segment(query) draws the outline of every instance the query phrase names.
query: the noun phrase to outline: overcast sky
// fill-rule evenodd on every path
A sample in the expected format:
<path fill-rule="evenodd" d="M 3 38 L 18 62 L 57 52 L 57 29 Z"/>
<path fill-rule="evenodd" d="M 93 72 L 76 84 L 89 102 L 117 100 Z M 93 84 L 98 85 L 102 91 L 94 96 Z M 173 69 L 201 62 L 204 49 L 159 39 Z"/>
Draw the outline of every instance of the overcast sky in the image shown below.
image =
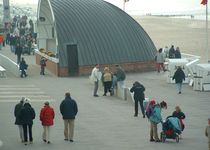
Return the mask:
<path fill-rule="evenodd" d="M 147 12 L 147 13 L 152 12 L 168 12 L 186 11 L 201 9 L 204 7 L 199 3 L 203 0 L 130 0 L 130 1 L 126 3 L 126 10 L 130 12 L 134 11 Z M 26 4 L 28 3 L 33 4 L 37 4 L 38 2 L 38 0 L 9 0 L 13 3 Z M 121 8 L 123 8 L 123 0 L 105 0 Z"/>

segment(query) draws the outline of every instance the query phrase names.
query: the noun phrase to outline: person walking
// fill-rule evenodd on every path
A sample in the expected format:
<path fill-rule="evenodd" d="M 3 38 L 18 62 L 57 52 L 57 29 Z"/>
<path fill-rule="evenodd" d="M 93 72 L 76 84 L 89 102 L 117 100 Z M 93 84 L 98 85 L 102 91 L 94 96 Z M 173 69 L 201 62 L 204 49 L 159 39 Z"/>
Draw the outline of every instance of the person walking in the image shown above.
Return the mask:
<path fill-rule="evenodd" d="M 205 130 L 205 135 L 208 139 L 208 144 L 209 150 L 210 150 L 210 118 L 208 118 L 208 125 Z"/>
<path fill-rule="evenodd" d="M 4 40 L 4 35 L 2 33 L 0 36 L 0 51 L 2 49 Z"/>
<path fill-rule="evenodd" d="M 78 109 L 76 101 L 71 98 L 70 93 L 66 93 L 65 95 L 65 99 L 61 102 L 60 107 L 60 112 L 62 115 L 64 122 L 64 135 L 65 139 L 63 140 L 73 142 L 74 130 L 74 126 L 75 116 L 77 115 L 78 111 Z"/>
<path fill-rule="evenodd" d="M 143 104 L 144 98 L 145 100 L 144 90 L 145 92 L 145 87 L 137 81 L 135 82 L 134 83 L 131 89 L 130 90 L 131 94 L 132 93 L 134 92 L 134 96 L 135 108 L 134 106 L 135 110 L 134 108 L 135 112 L 134 117 L 137 117 L 138 115 L 138 103 L 140 103 L 140 107 L 142 112 L 143 118 L 145 118 L 145 112 Z"/>
<path fill-rule="evenodd" d="M 24 102 L 25 98 L 23 96 L 22 98 L 18 104 L 16 104 L 14 111 L 15 121 L 15 125 L 18 125 L 20 138 L 22 143 L 23 141 L 24 143 L 24 135 L 23 128 L 23 124 L 20 118 L 20 112 L 23 107 Z"/>
<path fill-rule="evenodd" d="M 20 77 L 23 78 L 23 76 L 27 77 L 26 71 L 28 67 L 28 66 L 25 61 L 23 57 L 22 57 L 21 61 L 19 65 L 19 70 L 20 68 L 21 73 Z"/>
<path fill-rule="evenodd" d="M 43 57 L 41 57 L 40 64 L 41 68 L 40 75 L 45 75 L 45 70 L 47 59 L 46 59 Z"/>
<path fill-rule="evenodd" d="M 15 51 L 15 55 L 17 55 L 17 64 L 19 64 L 21 59 L 22 50 L 23 50 L 22 46 L 18 43 Z"/>
<path fill-rule="evenodd" d="M 173 81 L 175 78 L 176 87 L 177 85 L 178 94 L 181 94 L 182 90 L 182 84 L 185 79 L 185 74 L 180 66 L 179 66 L 174 74 L 173 79 L 172 77 Z"/>
<path fill-rule="evenodd" d="M 91 78 L 94 82 L 94 89 L 93 96 L 95 97 L 99 97 L 97 93 L 100 79 L 101 78 L 99 70 L 99 64 L 96 64 L 91 73 Z"/>
<path fill-rule="evenodd" d="M 108 67 L 106 67 L 105 66 L 104 71 L 102 75 L 102 80 L 104 88 L 104 92 L 103 96 L 107 96 L 106 95 L 109 90 L 111 96 L 111 92 L 112 80 L 112 75 Z"/>
<path fill-rule="evenodd" d="M 52 107 L 51 108 L 48 101 L 44 103 L 44 107 L 41 109 L 40 114 L 40 120 L 42 123 L 43 128 L 43 132 L 42 137 L 43 141 L 49 144 L 51 143 L 50 140 L 50 133 L 51 127 L 54 123 L 54 119 L 55 115 L 54 110 Z"/>
<path fill-rule="evenodd" d="M 157 68 L 158 73 L 160 72 L 161 66 L 164 72 L 165 72 L 164 62 L 165 60 L 164 54 L 162 52 L 162 48 L 160 48 L 157 53 L 155 57 Z"/>
<path fill-rule="evenodd" d="M 28 133 L 29 135 L 29 140 L 31 145 L 33 142 L 32 129 L 33 121 L 35 118 L 35 112 L 34 110 L 29 103 L 29 102 L 26 98 L 24 105 L 25 106 L 21 109 L 20 114 L 20 118 L 23 124 L 24 138 L 24 144 L 27 145 L 28 143 Z"/>

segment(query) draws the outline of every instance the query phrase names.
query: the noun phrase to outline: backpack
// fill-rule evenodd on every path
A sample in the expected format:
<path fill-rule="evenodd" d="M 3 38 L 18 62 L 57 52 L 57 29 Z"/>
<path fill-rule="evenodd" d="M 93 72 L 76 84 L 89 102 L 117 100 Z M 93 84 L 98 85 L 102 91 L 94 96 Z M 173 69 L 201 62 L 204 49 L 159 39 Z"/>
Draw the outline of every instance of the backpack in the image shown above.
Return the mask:
<path fill-rule="evenodd" d="M 153 112 L 152 105 L 150 103 L 151 101 L 149 99 L 145 99 L 143 103 L 144 108 L 145 112 L 145 113 L 148 119 L 152 114 Z"/>

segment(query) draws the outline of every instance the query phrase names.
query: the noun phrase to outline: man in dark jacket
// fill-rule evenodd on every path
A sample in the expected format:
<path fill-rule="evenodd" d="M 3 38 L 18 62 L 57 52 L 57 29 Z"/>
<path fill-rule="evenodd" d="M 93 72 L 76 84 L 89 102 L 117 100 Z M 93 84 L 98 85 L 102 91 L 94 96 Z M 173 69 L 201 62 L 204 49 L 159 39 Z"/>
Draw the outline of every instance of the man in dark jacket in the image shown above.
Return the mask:
<path fill-rule="evenodd" d="M 17 44 L 16 51 L 15 49 L 15 53 L 17 56 L 17 64 L 21 63 L 20 62 L 22 51 L 22 46 L 19 45 L 21 44 Z"/>
<path fill-rule="evenodd" d="M 182 86 L 182 84 L 185 79 L 185 73 L 183 71 L 180 66 L 179 66 L 175 73 L 174 72 L 173 81 L 175 78 L 176 87 L 177 85 L 178 94 L 181 94 Z"/>
<path fill-rule="evenodd" d="M 65 138 L 64 140 L 68 141 L 73 142 L 74 128 L 74 124 L 75 116 L 77 115 L 78 109 L 76 101 L 71 98 L 70 93 L 66 93 L 65 95 L 65 99 L 61 102 L 60 107 L 60 111 L 63 117 L 64 123 L 64 134 Z"/>
<path fill-rule="evenodd" d="M 25 145 L 29 144 L 28 143 L 28 131 L 29 133 L 29 140 L 31 144 L 33 142 L 32 131 L 33 119 L 35 119 L 35 112 L 34 110 L 29 103 L 29 102 L 26 98 L 24 106 L 21 110 L 20 113 L 20 118 L 23 124 L 24 138 Z"/>
<path fill-rule="evenodd" d="M 135 92 L 134 93 L 135 108 L 135 112 L 134 117 L 137 117 L 138 115 L 138 103 L 140 103 L 141 110 L 142 112 L 143 118 L 145 118 L 145 112 L 143 104 L 143 102 L 145 98 L 144 94 L 145 88 L 143 85 L 136 81 L 133 85 L 133 86 L 130 90 L 131 93 Z"/>
<path fill-rule="evenodd" d="M 20 112 L 23 107 L 24 101 L 25 98 L 23 96 L 22 98 L 18 104 L 16 104 L 14 111 L 15 121 L 15 125 L 18 125 L 19 131 L 21 142 L 24 142 L 24 138 L 23 127 L 20 117 Z"/>
<path fill-rule="evenodd" d="M 175 51 L 174 46 L 173 44 L 169 50 L 169 57 L 170 59 L 175 58 Z"/>

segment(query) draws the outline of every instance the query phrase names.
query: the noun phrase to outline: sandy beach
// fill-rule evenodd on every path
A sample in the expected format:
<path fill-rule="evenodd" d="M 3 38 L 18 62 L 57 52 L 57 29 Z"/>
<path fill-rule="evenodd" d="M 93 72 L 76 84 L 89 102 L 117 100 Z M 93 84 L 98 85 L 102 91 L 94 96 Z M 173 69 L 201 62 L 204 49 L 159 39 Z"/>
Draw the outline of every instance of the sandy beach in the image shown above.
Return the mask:
<path fill-rule="evenodd" d="M 206 34 L 205 25 L 205 21 L 196 20 L 190 19 L 185 19 L 169 18 L 165 17 L 143 16 L 133 16 L 133 17 L 145 30 L 149 35 L 153 41 L 157 49 L 160 48 L 167 46 L 169 47 L 173 44 L 175 47 L 179 46 L 181 51 L 182 52 L 201 56 L 201 62 L 206 62 L 206 49 L 205 51 L 206 40 L 205 42 L 206 37 L 205 32 Z M 210 36 L 210 28 L 208 31 Z"/>

